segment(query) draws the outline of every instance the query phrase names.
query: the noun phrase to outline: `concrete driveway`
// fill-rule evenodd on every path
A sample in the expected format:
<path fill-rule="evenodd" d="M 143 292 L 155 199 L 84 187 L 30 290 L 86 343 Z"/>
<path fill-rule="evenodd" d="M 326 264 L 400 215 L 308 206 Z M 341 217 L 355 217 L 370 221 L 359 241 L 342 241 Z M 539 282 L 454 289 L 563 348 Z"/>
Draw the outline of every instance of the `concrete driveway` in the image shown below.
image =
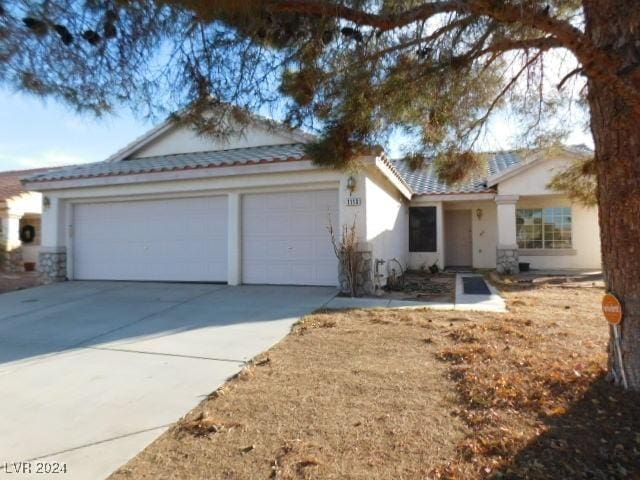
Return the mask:
<path fill-rule="evenodd" d="M 117 282 L 69 282 L 0 295 L 0 477 L 21 467 L 12 462 L 29 461 L 33 475 L 10 475 L 17 478 L 62 478 L 95 479 L 104 478 L 136 454 L 238 370 L 245 362 L 279 341 L 299 317 L 321 307 L 334 295 L 335 289 L 319 287 L 230 286 L 205 284 L 172 284 Z M 38 462 L 66 464 L 67 474 L 44 476 L 35 472 Z"/>

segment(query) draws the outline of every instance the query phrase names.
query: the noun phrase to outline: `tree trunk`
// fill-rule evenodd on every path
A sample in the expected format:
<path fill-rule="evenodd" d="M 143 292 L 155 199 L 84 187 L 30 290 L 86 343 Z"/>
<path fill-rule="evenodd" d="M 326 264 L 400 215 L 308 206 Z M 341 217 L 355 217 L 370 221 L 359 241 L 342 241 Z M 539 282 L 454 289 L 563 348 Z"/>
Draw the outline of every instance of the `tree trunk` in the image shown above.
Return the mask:
<path fill-rule="evenodd" d="M 620 326 L 622 361 L 621 366 L 613 347 L 613 330 L 609 344 L 609 365 L 610 373 L 617 383 L 621 383 L 623 367 L 630 389 L 640 390 L 640 115 L 628 104 L 606 83 L 596 78 L 588 78 L 588 98 L 591 114 L 591 127 L 594 138 L 598 183 L 599 218 L 601 234 L 604 276 L 608 291 L 616 295 L 623 305 L 623 319 Z M 585 0 L 586 32 L 600 49 L 620 55 L 627 63 L 626 73 L 620 72 L 640 92 L 640 81 L 635 74 L 640 62 L 640 30 L 637 0 Z"/>

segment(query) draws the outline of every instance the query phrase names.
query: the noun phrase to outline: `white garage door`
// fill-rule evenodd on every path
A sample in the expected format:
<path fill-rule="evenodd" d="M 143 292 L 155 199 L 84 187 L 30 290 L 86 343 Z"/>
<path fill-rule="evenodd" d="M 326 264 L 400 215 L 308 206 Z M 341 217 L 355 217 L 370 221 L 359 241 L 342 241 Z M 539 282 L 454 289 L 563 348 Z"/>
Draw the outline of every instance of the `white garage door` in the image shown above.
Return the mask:
<path fill-rule="evenodd" d="M 75 279 L 161 281 L 227 281 L 227 197 L 208 197 L 158 200 L 81 204 L 74 207 L 73 267 Z"/>
<path fill-rule="evenodd" d="M 244 195 L 243 200 L 243 273 L 243 283 L 266 284 L 337 285 L 337 261 L 332 248 L 327 228 L 329 213 L 335 227 L 338 219 L 338 192 L 334 189 L 333 190 L 310 191 Z"/>

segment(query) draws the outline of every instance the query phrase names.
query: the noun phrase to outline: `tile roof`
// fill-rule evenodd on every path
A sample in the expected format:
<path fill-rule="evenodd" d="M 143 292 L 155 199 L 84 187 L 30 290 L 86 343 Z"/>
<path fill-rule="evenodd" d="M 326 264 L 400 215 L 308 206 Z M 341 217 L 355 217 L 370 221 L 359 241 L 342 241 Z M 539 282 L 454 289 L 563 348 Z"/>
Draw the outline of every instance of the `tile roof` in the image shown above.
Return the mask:
<path fill-rule="evenodd" d="M 0 172 L 0 201 L 6 200 L 19 194 L 26 191 L 23 187 L 21 180 L 23 177 L 44 172 L 51 170 L 50 168 L 38 168 L 40 169 L 20 170 Z"/>
<path fill-rule="evenodd" d="M 418 195 L 437 194 L 452 194 L 493 192 L 494 190 L 487 186 L 487 179 L 491 176 L 501 173 L 510 168 L 523 162 L 524 158 L 514 152 L 500 152 L 488 154 L 485 173 L 475 177 L 463 183 L 455 185 L 448 185 L 439 179 L 432 164 L 429 164 L 418 170 L 412 171 L 404 161 L 400 160 L 392 160 L 393 164 L 403 177 L 414 193 Z"/>
<path fill-rule="evenodd" d="M 104 161 L 67 167 L 29 176 L 24 180 L 31 182 L 37 182 L 96 177 L 173 171 L 202 168 L 282 162 L 304 159 L 304 144 L 296 144 L 264 146 L 224 150 L 167 155 L 110 162 Z"/>
<path fill-rule="evenodd" d="M 31 182 L 37 182 L 159 172 L 228 166 L 260 164 L 300 160 L 305 158 L 303 143 L 276 145 L 168 155 L 109 162 L 105 161 L 53 169 L 44 169 L 5 173 L 13 175 L 14 189 L 23 190 L 17 179 L 27 176 L 24 180 Z M 450 186 L 439 180 L 433 166 L 429 164 L 413 172 L 403 160 L 388 160 L 389 165 L 393 166 L 415 195 L 442 194 L 456 194 L 494 192 L 487 184 L 488 178 L 506 171 L 527 161 L 526 157 L 515 151 L 487 153 L 486 170 L 483 175 L 479 175 L 461 184 Z M 566 147 L 569 152 L 582 155 L 592 153 L 587 147 Z M 0 175 L 0 199 L 3 198 L 2 179 Z"/>

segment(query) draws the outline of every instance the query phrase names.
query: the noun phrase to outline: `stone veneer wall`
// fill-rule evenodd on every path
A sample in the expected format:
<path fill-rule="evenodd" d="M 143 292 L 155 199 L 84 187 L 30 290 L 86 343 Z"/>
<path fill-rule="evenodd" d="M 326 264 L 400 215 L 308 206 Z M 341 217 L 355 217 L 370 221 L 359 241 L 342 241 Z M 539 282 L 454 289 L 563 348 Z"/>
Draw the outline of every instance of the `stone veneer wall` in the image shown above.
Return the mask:
<path fill-rule="evenodd" d="M 375 289 L 373 279 L 373 256 L 371 251 L 366 250 L 362 251 L 358 251 L 357 254 L 356 296 L 371 295 L 375 294 Z M 339 262 L 339 281 L 341 293 L 349 295 L 351 294 L 344 271 L 342 262 Z"/>
<path fill-rule="evenodd" d="M 42 276 L 46 279 L 53 282 L 65 281 L 67 278 L 67 255 L 65 250 L 43 250 L 39 254 L 39 262 L 38 269 Z"/>
<path fill-rule="evenodd" d="M 18 248 L 8 251 L 3 247 L 0 250 L 0 270 L 9 273 L 16 273 L 24 271 L 24 264 L 23 260 L 22 249 Z"/>
<path fill-rule="evenodd" d="M 519 256 L 518 249 L 502 249 L 498 248 L 497 253 L 496 270 L 499 274 L 503 274 L 512 275 L 519 273 Z"/>

